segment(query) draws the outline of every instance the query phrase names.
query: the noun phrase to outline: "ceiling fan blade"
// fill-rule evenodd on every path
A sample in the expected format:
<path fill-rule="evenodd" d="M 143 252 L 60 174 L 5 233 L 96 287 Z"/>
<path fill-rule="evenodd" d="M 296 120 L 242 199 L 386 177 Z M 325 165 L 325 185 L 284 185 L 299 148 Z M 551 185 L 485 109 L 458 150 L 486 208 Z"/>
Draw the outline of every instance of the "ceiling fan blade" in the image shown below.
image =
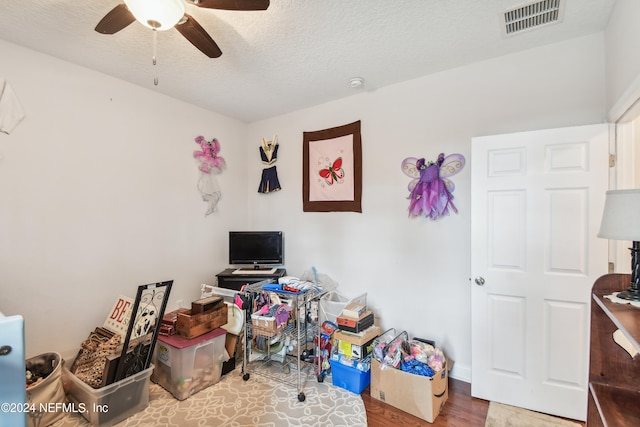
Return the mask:
<path fill-rule="evenodd" d="M 183 21 L 179 22 L 175 27 L 186 39 L 207 56 L 211 58 L 216 58 L 221 56 L 222 52 L 215 42 L 197 21 L 191 16 L 185 13 Z"/>
<path fill-rule="evenodd" d="M 120 4 L 105 15 L 95 28 L 95 31 L 104 34 L 113 34 L 123 29 L 135 21 L 135 17 L 133 15 L 128 9 L 125 4 Z"/>
<path fill-rule="evenodd" d="M 270 4 L 270 0 L 189 0 L 190 2 L 199 7 L 205 8 L 226 10 L 249 11 L 267 10 Z"/>

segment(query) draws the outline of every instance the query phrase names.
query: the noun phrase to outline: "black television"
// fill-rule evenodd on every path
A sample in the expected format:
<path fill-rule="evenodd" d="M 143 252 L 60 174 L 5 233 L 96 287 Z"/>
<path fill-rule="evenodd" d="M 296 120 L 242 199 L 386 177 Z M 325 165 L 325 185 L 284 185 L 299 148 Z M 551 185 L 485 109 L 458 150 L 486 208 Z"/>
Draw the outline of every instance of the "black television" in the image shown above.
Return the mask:
<path fill-rule="evenodd" d="M 280 266 L 284 264 L 284 240 L 282 231 L 229 231 L 229 264 L 235 266 L 252 266 L 252 269 L 257 270 L 265 269 L 270 271 L 275 266 Z"/>

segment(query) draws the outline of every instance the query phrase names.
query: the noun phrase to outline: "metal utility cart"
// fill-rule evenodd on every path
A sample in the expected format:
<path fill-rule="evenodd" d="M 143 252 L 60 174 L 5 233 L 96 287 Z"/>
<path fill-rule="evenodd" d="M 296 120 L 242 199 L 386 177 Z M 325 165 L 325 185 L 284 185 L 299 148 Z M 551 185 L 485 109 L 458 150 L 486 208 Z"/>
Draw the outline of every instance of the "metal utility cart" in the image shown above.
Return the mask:
<path fill-rule="evenodd" d="M 245 286 L 242 292 L 248 306 L 245 319 L 242 373 L 245 381 L 249 380 L 251 372 L 297 387 L 298 399 L 302 403 L 306 398 L 303 389 L 309 370 L 313 373 L 314 367 L 313 342 L 318 329 L 317 308 L 319 299 L 325 293 L 316 287 L 295 292 L 278 289 L 277 280 L 271 279 Z M 256 304 L 265 303 L 266 298 L 268 304 L 287 304 L 291 309 L 287 323 L 278 327 L 274 319 L 258 316 L 256 312 Z"/>

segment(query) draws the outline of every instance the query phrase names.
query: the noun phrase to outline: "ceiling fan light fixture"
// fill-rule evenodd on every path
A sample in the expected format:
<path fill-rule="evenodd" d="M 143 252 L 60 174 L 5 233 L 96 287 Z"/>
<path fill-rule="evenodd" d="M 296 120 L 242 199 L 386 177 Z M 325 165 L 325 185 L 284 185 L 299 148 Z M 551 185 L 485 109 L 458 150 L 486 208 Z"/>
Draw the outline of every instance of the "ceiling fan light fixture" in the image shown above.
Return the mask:
<path fill-rule="evenodd" d="M 138 21 L 149 28 L 161 31 L 167 30 L 172 28 L 181 20 L 185 13 L 185 9 L 183 0 L 123 0 L 129 10 Z"/>

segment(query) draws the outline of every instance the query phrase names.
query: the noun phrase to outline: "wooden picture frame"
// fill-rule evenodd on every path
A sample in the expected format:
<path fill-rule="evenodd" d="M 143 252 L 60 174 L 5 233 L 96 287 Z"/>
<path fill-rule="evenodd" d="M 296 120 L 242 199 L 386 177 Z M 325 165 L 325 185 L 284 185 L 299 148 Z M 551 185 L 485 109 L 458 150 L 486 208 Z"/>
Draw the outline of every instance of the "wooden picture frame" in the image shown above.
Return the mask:
<path fill-rule="evenodd" d="M 357 121 L 346 125 L 323 130 L 308 132 L 303 132 L 303 212 L 362 212 L 361 200 L 362 194 L 362 155 L 361 122 Z"/>

